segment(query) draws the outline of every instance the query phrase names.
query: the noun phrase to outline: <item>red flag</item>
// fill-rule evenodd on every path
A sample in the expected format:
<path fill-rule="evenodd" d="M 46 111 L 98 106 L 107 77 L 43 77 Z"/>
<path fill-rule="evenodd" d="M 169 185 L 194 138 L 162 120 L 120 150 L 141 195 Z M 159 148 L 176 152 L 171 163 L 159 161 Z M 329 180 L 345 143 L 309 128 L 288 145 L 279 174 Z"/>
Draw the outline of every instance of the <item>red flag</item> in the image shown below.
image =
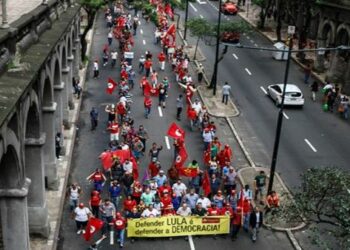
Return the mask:
<path fill-rule="evenodd" d="M 113 157 L 115 158 L 119 158 L 120 163 L 125 163 L 123 162 L 127 159 L 130 159 L 130 151 L 128 150 L 117 150 L 113 152 Z"/>
<path fill-rule="evenodd" d="M 205 171 L 204 176 L 202 183 L 202 185 L 203 191 L 205 196 L 207 196 L 211 193 L 210 182 L 209 176 L 207 171 Z"/>
<path fill-rule="evenodd" d="M 159 94 L 159 89 L 157 87 L 153 88 L 154 87 L 150 88 L 150 94 L 153 96 L 158 96 Z"/>
<path fill-rule="evenodd" d="M 185 162 L 188 157 L 188 155 L 185 147 L 181 147 L 177 156 L 175 160 L 175 164 L 174 164 L 177 169 L 183 167 L 183 166 Z"/>
<path fill-rule="evenodd" d="M 175 139 L 177 139 L 181 138 L 183 141 L 185 137 L 185 131 L 174 122 L 170 125 L 170 126 L 167 133 L 169 136 Z"/>
<path fill-rule="evenodd" d="M 106 89 L 106 93 L 111 94 L 112 94 L 114 90 L 117 86 L 118 85 L 112 78 L 108 78 L 107 88 Z"/>
<path fill-rule="evenodd" d="M 171 24 L 168 29 L 166 33 L 168 35 L 174 35 L 176 32 L 176 28 L 175 24 Z"/>
<path fill-rule="evenodd" d="M 138 165 L 135 158 L 133 156 L 131 157 L 130 158 L 131 163 L 132 161 L 133 169 L 133 173 L 132 171 L 133 175 L 133 179 L 135 180 L 138 180 L 139 176 L 138 167 Z"/>
<path fill-rule="evenodd" d="M 112 153 L 109 151 L 105 151 L 104 153 L 103 151 L 99 157 L 101 161 L 102 165 L 105 170 L 107 170 L 112 167 L 113 163 Z"/>
<path fill-rule="evenodd" d="M 104 223 L 103 221 L 97 218 L 91 217 L 90 218 L 86 227 L 85 232 L 83 235 L 84 239 L 87 241 L 88 241 L 92 238 L 93 234 L 100 230 L 103 227 Z"/>
<path fill-rule="evenodd" d="M 178 168 L 178 171 L 180 175 L 188 177 L 196 177 L 198 174 L 198 170 L 197 168 L 181 167 L 182 168 Z"/>
<path fill-rule="evenodd" d="M 237 207 L 240 207 L 242 210 L 244 201 L 244 195 L 243 190 L 240 191 L 239 200 L 237 202 Z"/>
<path fill-rule="evenodd" d="M 168 2 L 165 6 L 164 10 L 167 15 L 173 20 L 174 16 L 174 14 L 170 4 Z"/>

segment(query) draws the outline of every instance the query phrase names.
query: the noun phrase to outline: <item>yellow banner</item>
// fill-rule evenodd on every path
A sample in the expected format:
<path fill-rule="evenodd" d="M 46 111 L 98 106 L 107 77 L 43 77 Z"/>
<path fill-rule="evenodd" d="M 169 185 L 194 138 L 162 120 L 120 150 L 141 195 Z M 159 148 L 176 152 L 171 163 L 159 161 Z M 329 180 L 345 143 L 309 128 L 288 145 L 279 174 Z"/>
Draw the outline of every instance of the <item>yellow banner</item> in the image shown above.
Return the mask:
<path fill-rule="evenodd" d="M 228 234 L 230 226 L 230 219 L 228 216 L 202 217 L 198 217 L 164 216 L 165 217 L 150 218 L 132 219 L 128 219 L 128 223 L 127 232 L 128 237 L 169 237 L 178 236 L 201 235 Z"/>

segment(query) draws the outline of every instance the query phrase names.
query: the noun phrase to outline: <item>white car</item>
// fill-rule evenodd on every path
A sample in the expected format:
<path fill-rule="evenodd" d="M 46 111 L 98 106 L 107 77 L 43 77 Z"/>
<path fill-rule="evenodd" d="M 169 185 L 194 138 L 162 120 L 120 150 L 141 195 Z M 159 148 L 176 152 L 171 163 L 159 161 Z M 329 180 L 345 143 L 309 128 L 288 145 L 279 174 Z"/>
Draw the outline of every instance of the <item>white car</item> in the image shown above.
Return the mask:
<path fill-rule="evenodd" d="M 297 106 L 302 107 L 304 104 L 304 97 L 299 87 L 293 84 L 287 84 L 286 88 L 285 95 L 284 105 L 289 106 Z M 272 84 L 274 85 L 269 85 L 267 88 L 267 92 L 270 97 L 275 101 L 276 106 L 280 105 L 282 100 L 282 96 L 283 84 Z"/>

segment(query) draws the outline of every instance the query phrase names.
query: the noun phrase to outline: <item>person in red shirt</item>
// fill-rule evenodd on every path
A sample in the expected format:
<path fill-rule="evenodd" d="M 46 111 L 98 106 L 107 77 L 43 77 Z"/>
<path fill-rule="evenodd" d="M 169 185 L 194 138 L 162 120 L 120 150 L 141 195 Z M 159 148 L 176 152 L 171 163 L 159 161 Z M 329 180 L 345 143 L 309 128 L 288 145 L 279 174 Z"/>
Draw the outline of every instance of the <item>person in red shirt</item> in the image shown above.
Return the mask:
<path fill-rule="evenodd" d="M 146 74 L 145 72 L 146 77 L 149 77 L 152 67 L 152 63 L 153 64 L 151 59 L 149 58 L 145 61 L 144 66 L 145 70 Z"/>
<path fill-rule="evenodd" d="M 208 208 L 207 213 L 208 211 L 208 216 L 218 216 L 220 215 L 220 211 L 217 207 L 216 204 L 212 203 L 211 207 Z"/>
<path fill-rule="evenodd" d="M 123 205 L 124 210 L 126 214 L 130 213 L 132 211 L 133 207 L 135 207 L 137 205 L 136 201 L 132 199 L 131 195 L 128 195 L 126 199 L 124 200 Z"/>
<path fill-rule="evenodd" d="M 147 120 L 149 116 L 151 111 L 152 103 L 152 98 L 151 100 L 150 96 L 145 96 L 144 99 L 145 116 L 145 117 Z"/>
<path fill-rule="evenodd" d="M 94 189 L 99 192 L 101 192 L 103 187 L 104 182 L 106 181 L 106 177 L 104 175 L 101 171 L 101 170 L 97 168 L 92 174 L 87 177 L 88 182 L 89 181 L 92 181 L 94 184 Z"/>
<path fill-rule="evenodd" d="M 226 215 L 230 217 L 230 220 L 232 220 L 234 215 L 234 212 L 230 204 L 231 203 L 226 203 L 223 207 L 220 212 L 220 215 Z"/>
<path fill-rule="evenodd" d="M 171 203 L 170 205 L 169 205 L 163 209 L 162 216 L 171 216 L 176 215 L 176 212 L 175 212 L 173 207 Z"/>
<path fill-rule="evenodd" d="M 160 167 L 159 162 L 153 162 L 153 161 L 149 164 L 148 168 L 150 172 L 152 178 L 158 175 L 159 171 L 160 171 Z"/>
<path fill-rule="evenodd" d="M 158 56 L 159 64 L 160 64 L 160 68 L 163 72 L 165 68 L 165 63 L 166 57 L 164 53 L 162 52 L 164 51 L 161 51 Z"/>
<path fill-rule="evenodd" d="M 242 225 L 242 214 L 243 216 L 242 209 L 239 207 L 238 207 L 236 212 L 233 213 L 232 221 L 231 226 L 231 237 L 232 241 L 235 241 Z"/>
<path fill-rule="evenodd" d="M 122 80 L 127 80 L 128 78 L 128 74 L 124 68 L 121 70 L 120 77 Z"/>
<path fill-rule="evenodd" d="M 119 140 L 119 132 L 120 130 L 118 122 L 115 120 L 108 126 L 107 130 L 109 130 L 110 134 L 110 140 L 111 142 L 116 141 L 118 142 Z"/>
<path fill-rule="evenodd" d="M 99 207 L 101 204 L 101 200 L 100 193 L 98 191 L 94 190 L 93 192 L 92 190 L 90 201 L 89 199 L 89 204 L 93 215 L 97 218 L 99 218 Z"/>
<path fill-rule="evenodd" d="M 160 200 L 163 205 L 162 209 L 162 213 L 164 213 L 164 209 L 170 206 L 172 206 L 172 200 L 171 196 L 167 195 L 169 194 L 167 193 L 166 192 Z"/>
<path fill-rule="evenodd" d="M 140 82 L 140 88 L 142 89 L 144 97 L 146 95 L 150 95 L 150 92 L 151 88 L 150 84 L 145 76 L 143 77 L 142 78 Z"/>
<path fill-rule="evenodd" d="M 164 182 L 164 185 L 158 188 L 158 194 L 160 198 L 164 197 L 166 193 L 169 196 L 173 195 L 172 194 L 172 189 L 170 185 L 166 182 L 165 184 Z"/>
<path fill-rule="evenodd" d="M 132 197 L 138 204 L 140 200 L 140 198 L 141 196 L 143 191 L 141 183 L 138 181 L 134 181 L 134 183 L 132 185 Z"/>
<path fill-rule="evenodd" d="M 120 248 L 122 248 L 124 245 L 125 233 L 126 223 L 127 223 L 126 219 L 122 216 L 120 212 L 117 212 L 116 215 L 115 220 L 114 218 L 111 224 L 112 225 L 114 225 L 115 231 L 115 235 L 117 236 L 117 240 L 118 240 L 120 244 Z"/>

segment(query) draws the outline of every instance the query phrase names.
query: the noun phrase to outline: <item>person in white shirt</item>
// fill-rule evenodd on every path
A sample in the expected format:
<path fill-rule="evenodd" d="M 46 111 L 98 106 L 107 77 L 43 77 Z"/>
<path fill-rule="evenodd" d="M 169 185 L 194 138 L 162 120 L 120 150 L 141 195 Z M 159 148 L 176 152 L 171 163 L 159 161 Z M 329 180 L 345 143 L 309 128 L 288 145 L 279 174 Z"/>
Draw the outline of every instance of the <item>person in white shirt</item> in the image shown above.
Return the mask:
<path fill-rule="evenodd" d="M 178 209 L 176 213 L 177 215 L 184 216 L 190 216 L 192 214 L 191 210 L 187 205 L 185 202 L 181 204 L 183 205 L 179 208 Z"/>
<path fill-rule="evenodd" d="M 198 98 L 196 98 L 194 102 L 193 104 L 192 102 L 192 107 L 196 112 L 197 116 L 199 115 L 202 110 L 202 105 Z"/>
<path fill-rule="evenodd" d="M 115 50 L 111 52 L 111 58 L 112 62 L 111 66 L 114 67 L 115 66 L 117 61 L 118 54 L 119 53 Z"/>
<path fill-rule="evenodd" d="M 99 77 L 99 67 L 98 62 L 96 59 L 93 64 L 93 76 L 95 79 Z"/>
<path fill-rule="evenodd" d="M 73 212 L 73 216 L 75 220 L 77 229 L 77 234 L 84 233 L 85 233 L 85 230 L 84 230 L 87 224 L 88 220 L 91 215 L 91 210 L 90 212 L 89 208 L 85 207 L 83 203 L 80 203 L 78 207 L 75 208 Z"/>
<path fill-rule="evenodd" d="M 187 188 L 185 184 L 181 182 L 181 179 L 178 179 L 176 183 L 174 183 L 172 187 L 173 193 L 177 194 L 176 195 L 176 197 L 182 197 L 185 193 L 186 195 L 186 192 Z"/>
<path fill-rule="evenodd" d="M 152 206 L 154 205 L 150 205 L 142 212 L 141 217 L 144 218 L 158 217 L 160 216 L 160 212 L 156 209 Z"/>
<path fill-rule="evenodd" d="M 213 140 L 214 135 L 212 131 L 211 131 L 207 128 L 206 127 L 203 131 L 202 137 L 203 137 L 204 146 L 204 150 L 208 150 L 208 149 L 210 145 Z"/>
<path fill-rule="evenodd" d="M 203 193 L 201 195 L 200 193 L 200 197 L 197 201 L 197 206 L 199 202 L 200 203 L 201 203 L 203 208 L 208 209 L 206 208 L 211 207 L 211 201 L 206 197 L 205 197 Z"/>
<path fill-rule="evenodd" d="M 133 171 L 133 163 L 128 159 L 127 158 L 123 164 L 123 170 L 126 172 L 132 173 Z"/>

